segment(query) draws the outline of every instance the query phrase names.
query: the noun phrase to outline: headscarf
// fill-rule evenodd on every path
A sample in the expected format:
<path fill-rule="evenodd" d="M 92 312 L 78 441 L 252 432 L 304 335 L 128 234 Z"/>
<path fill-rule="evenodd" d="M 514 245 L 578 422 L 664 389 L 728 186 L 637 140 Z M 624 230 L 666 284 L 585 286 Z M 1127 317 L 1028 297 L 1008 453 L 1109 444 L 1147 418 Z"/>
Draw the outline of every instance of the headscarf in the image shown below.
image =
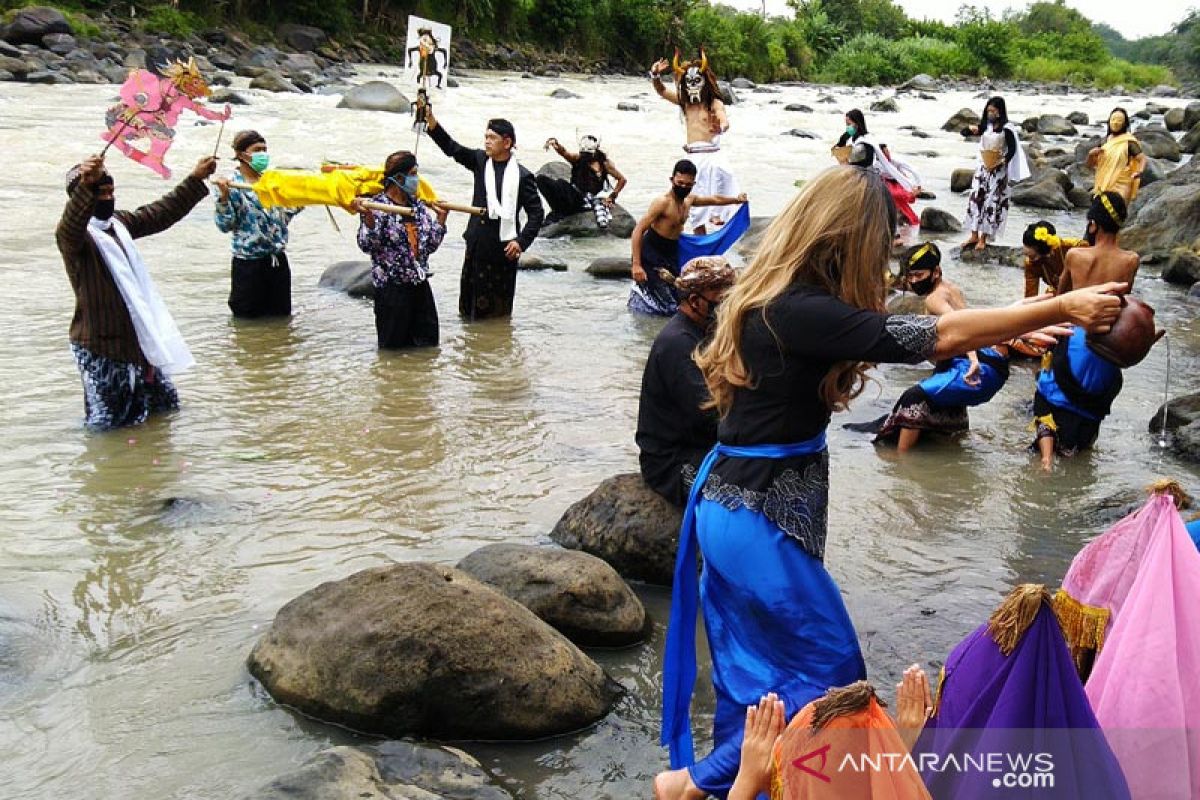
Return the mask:
<path fill-rule="evenodd" d="M 1122 772 L 1091 709 L 1069 653 L 1047 591 L 1041 585 L 1027 584 L 1016 587 L 985 622 L 958 645 L 947 658 L 938 687 L 935 711 L 918 741 L 923 776 L 934 797 L 998 797 L 993 780 L 1001 777 L 991 771 L 947 768 L 951 763 L 983 758 L 996 752 L 1004 760 L 1005 771 L 1032 775 L 1052 770 L 1054 798 L 1129 798 Z M 1037 754 L 1046 755 L 1014 770 L 1008 760 Z"/>
<path fill-rule="evenodd" d="M 933 270 L 940 267 L 941 253 L 936 244 L 932 242 L 925 242 L 908 249 L 901 258 L 901 272 L 902 276 L 914 271 Z"/>
<path fill-rule="evenodd" d="M 1200 557 L 1169 494 L 1156 494 L 1142 509 L 1119 523 L 1081 552 L 1068 575 L 1076 592 L 1082 579 L 1122 601 L 1113 610 L 1111 627 L 1087 683 L 1087 697 L 1110 738 L 1132 790 L 1139 798 L 1200 798 L 1200 664 L 1200 605 L 1196 601 L 1196 587 L 1200 586 Z M 1085 554 L 1088 572 L 1076 568 Z"/>
<path fill-rule="evenodd" d="M 886 713 L 871 684 L 861 681 L 846 687 L 832 689 L 822 697 L 806 705 L 793 719 L 774 747 L 771 800 L 808 800 L 812 798 L 853 798 L 857 800 L 928 800 L 930 796 L 892 720 Z M 872 764 L 883 764 L 883 769 L 874 769 Z"/>
<path fill-rule="evenodd" d="M 711 290 L 727 289 L 733 285 L 736 279 L 736 274 L 726 259 L 721 256 L 702 256 L 690 260 L 684 264 L 679 276 L 674 278 L 672 282 L 675 288 L 685 295 Z"/>

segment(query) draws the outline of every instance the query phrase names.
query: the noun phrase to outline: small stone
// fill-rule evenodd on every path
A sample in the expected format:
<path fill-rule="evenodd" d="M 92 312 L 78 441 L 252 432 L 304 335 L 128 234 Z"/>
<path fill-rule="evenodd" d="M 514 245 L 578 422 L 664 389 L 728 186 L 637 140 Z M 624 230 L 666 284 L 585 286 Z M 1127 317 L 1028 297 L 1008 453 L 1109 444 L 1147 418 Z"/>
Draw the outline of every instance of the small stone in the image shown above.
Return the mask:
<path fill-rule="evenodd" d="M 617 109 L 623 111 L 628 111 L 637 112 L 642 109 L 638 103 L 626 101 L 622 101 L 617 103 Z"/>
<path fill-rule="evenodd" d="M 806 105 L 797 103 L 785 105 L 784 110 L 788 112 L 803 113 L 812 113 L 812 108 Z"/>
<path fill-rule="evenodd" d="M 556 99 L 580 99 L 580 95 L 574 93 L 568 90 L 561 88 L 557 88 L 549 94 L 550 97 Z"/>
<path fill-rule="evenodd" d="M 819 138 L 815 133 L 802 129 L 794 128 L 782 133 L 785 135 L 801 138 L 814 140 Z"/>

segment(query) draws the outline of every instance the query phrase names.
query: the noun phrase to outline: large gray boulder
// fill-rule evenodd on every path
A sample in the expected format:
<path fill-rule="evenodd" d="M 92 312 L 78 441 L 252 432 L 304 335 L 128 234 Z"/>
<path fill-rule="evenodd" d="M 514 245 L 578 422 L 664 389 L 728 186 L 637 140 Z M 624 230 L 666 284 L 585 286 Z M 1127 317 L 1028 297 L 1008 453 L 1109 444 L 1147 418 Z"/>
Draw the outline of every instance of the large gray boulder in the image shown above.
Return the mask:
<path fill-rule="evenodd" d="M 1085 112 L 1075 111 L 1068 114 L 1066 118 L 1069 122 L 1075 125 L 1089 125 L 1089 116 Z"/>
<path fill-rule="evenodd" d="M 1043 174 L 1034 179 L 1020 183 L 1013 188 L 1011 197 L 1013 204 L 1020 206 L 1049 209 L 1068 210 L 1072 208 L 1073 204 L 1066 194 L 1070 187 L 1064 188 L 1063 181 L 1057 177 L 1063 173 L 1057 170 L 1046 170 Z"/>
<path fill-rule="evenodd" d="M 1194 160 L 1140 191 L 1132 206 L 1129 219 L 1121 234 L 1122 246 L 1136 251 L 1144 257 L 1152 255 L 1166 255 L 1177 246 L 1193 246 L 1200 235 L 1200 161 Z"/>
<path fill-rule="evenodd" d="M 647 617 L 641 602 L 612 566 L 601 559 L 586 553 L 558 548 L 516 544 L 491 544 L 478 549 L 458 563 L 459 569 L 516 601 L 577 644 L 583 646 L 617 647 L 631 645 L 644 640 L 647 630 Z"/>
<path fill-rule="evenodd" d="M 1183 124 L 1181 129 L 1188 130 L 1200 122 L 1200 101 L 1195 101 L 1184 107 L 1184 117 Z"/>
<path fill-rule="evenodd" d="M 1179 96 L 1179 89 L 1173 86 L 1161 84 L 1154 87 L 1150 92 L 1150 97 L 1156 97 L 1173 98 Z"/>
<path fill-rule="evenodd" d="M 1194 463 L 1200 463 L 1200 392 L 1171 399 L 1166 405 L 1166 421 L 1163 425 L 1164 409 L 1161 405 L 1150 420 L 1148 428 L 1151 433 L 1161 435 L 1165 428 L 1167 441 L 1172 452 L 1184 460 Z"/>
<path fill-rule="evenodd" d="M 1181 160 L 1180 146 L 1170 134 L 1164 131 L 1140 129 L 1134 133 L 1148 158 L 1165 159 L 1176 162 Z"/>
<path fill-rule="evenodd" d="M 372 265 L 370 261 L 342 261 L 332 265 L 323 272 L 318 282 L 318 287 L 343 292 L 353 297 L 364 298 L 374 298 L 374 287 L 371 276 Z"/>
<path fill-rule="evenodd" d="M 328 41 L 328 36 L 322 29 L 310 26 L 289 23 L 278 26 L 277 33 L 279 39 L 292 49 L 301 52 L 309 52 L 314 51 L 323 45 Z"/>
<path fill-rule="evenodd" d="M 72 34 L 73 30 L 64 15 L 56 9 L 47 7 L 33 6 L 17 11 L 9 25 L 3 29 L 2 38 L 14 45 L 29 44 L 40 45 L 47 34 Z"/>
<path fill-rule="evenodd" d="M 298 93 L 302 91 L 278 71 L 267 69 L 250 81 L 249 88 L 263 90 L 278 93 Z"/>
<path fill-rule="evenodd" d="M 897 91 L 907 91 L 930 92 L 938 91 L 941 88 L 938 82 L 928 74 L 919 73 L 904 83 L 897 87 Z"/>
<path fill-rule="evenodd" d="M 1184 107 L 1176 107 L 1168 110 L 1164 116 L 1164 124 L 1169 131 L 1177 131 L 1184 128 L 1186 113 Z"/>
<path fill-rule="evenodd" d="M 620 691 L 595 662 L 521 605 L 458 570 L 425 563 L 402 563 L 360 571 L 346 578 L 321 584 L 285 605 L 249 655 L 249 670 L 277 701 L 318 719 L 358 730 L 392 737 L 415 736 L 448 739 L 531 739 L 570 732 L 590 724 L 607 714 Z"/>
<path fill-rule="evenodd" d="M 1191 126 L 1178 143 L 1182 153 L 1195 154 L 1200 151 L 1200 121 Z"/>
<path fill-rule="evenodd" d="M 941 129 L 957 133 L 969 125 L 978 125 L 981 121 L 978 113 L 969 108 L 962 108 L 948 119 L 943 125 Z"/>
<path fill-rule="evenodd" d="M 62 56 L 66 56 L 76 50 L 77 46 L 77 42 L 71 34 L 63 33 L 52 33 L 43 37 L 42 42 L 43 47 L 56 54 Z"/>
<path fill-rule="evenodd" d="M 558 522 L 551 534 L 552 540 L 569 549 L 581 550 L 607 561 L 623 577 L 660 585 L 671 585 L 682 512 L 647 486 L 638 473 L 627 473 L 605 480 L 588 496 L 572 505 Z"/>
<path fill-rule="evenodd" d="M 410 101 L 392 84 L 379 80 L 367 82 L 353 88 L 344 95 L 336 107 L 340 108 L 397 113 L 409 113 L 411 106 Z"/>
<path fill-rule="evenodd" d="M 1060 115 L 1054 114 L 1044 114 L 1037 117 L 1036 131 L 1044 135 L 1053 135 L 1072 136 L 1077 135 L 1078 132 L 1075 126 L 1066 118 Z"/>
<path fill-rule="evenodd" d="M 898 103 L 894 97 L 891 97 L 882 99 L 871 104 L 870 110 L 874 112 L 891 113 L 899 111 Z"/>
<path fill-rule="evenodd" d="M 596 223 L 594 213 L 590 210 L 566 217 L 541 229 L 539 236 L 548 239 L 568 237 L 573 238 L 585 238 L 605 236 L 627 239 L 631 237 L 636 221 L 628 211 L 618 204 L 612 206 L 612 218 L 607 228 L 601 229 Z"/>
<path fill-rule="evenodd" d="M 1200 280 L 1200 253 L 1186 247 L 1182 247 L 1173 249 L 1161 274 L 1162 279 L 1166 282 L 1190 287 Z"/>
<path fill-rule="evenodd" d="M 919 224 L 921 232 L 958 232 L 962 230 L 962 223 L 955 217 L 946 211 L 932 207 L 926 207 L 921 212 Z"/>
<path fill-rule="evenodd" d="M 968 168 L 957 168 L 951 173 L 950 184 L 951 191 L 957 193 L 964 192 L 969 190 L 976 170 Z"/>
<path fill-rule="evenodd" d="M 372 746 L 336 746 L 320 751 L 297 769 L 245 795 L 243 800 L 512 800 L 511 794 L 499 787 L 476 760 L 457 749 L 402 741 L 388 741 Z"/>

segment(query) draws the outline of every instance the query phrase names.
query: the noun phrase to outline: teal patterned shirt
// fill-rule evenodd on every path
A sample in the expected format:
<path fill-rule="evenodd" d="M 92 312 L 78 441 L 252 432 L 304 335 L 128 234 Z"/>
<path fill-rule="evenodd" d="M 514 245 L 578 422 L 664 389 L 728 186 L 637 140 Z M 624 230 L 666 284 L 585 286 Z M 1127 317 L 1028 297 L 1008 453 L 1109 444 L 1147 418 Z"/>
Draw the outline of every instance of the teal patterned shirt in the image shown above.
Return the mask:
<path fill-rule="evenodd" d="M 221 201 L 219 195 L 215 206 L 215 222 L 218 229 L 226 233 L 232 233 L 232 252 L 234 257 L 244 259 L 255 259 L 273 255 L 284 251 L 288 242 L 288 226 L 292 218 L 303 209 L 297 208 L 274 207 L 268 210 L 263 207 L 256 193 L 251 190 L 230 188 L 228 202 Z M 231 180 L 242 182 L 245 178 L 236 170 Z"/>

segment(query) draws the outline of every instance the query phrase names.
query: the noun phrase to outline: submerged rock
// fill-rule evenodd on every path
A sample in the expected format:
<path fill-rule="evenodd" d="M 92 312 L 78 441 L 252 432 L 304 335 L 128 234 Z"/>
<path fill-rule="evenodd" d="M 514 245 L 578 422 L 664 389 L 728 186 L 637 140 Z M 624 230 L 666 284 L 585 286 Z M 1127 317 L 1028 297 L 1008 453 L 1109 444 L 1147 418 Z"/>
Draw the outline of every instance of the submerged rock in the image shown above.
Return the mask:
<path fill-rule="evenodd" d="M 786 135 L 804 139 L 815 140 L 819 138 L 818 135 L 808 130 L 796 128 L 792 128 L 791 130 L 785 131 L 783 135 Z"/>
<path fill-rule="evenodd" d="M 561 635 L 523 607 L 459 570 L 423 563 L 403 563 L 360 571 L 346 578 L 321 584 L 285 605 L 249 657 L 249 670 L 277 701 L 314 717 L 353 729 L 395 737 L 411 735 L 436 738 L 528 739 L 573 732 L 607 715 L 620 690 L 598 666 Z"/>
<path fill-rule="evenodd" d="M 245 796 L 245 800 L 511 800 L 513 796 L 494 783 L 492 778 L 475 759 L 456 749 L 403 741 L 388 741 L 378 745 L 357 747 L 337 746 L 320 751 L 295 771 L 280 777 Z"/>
<path fill-rule="evenodd" d="M 318 282 L 318 287 L 343 292 L 353 297 L 366 298 L 374 298 L 374 287 L 371 276 L 372 265 L 370 261 L 342 261 L 332 265 L 323 272 Z"/>
<path fill-rule="evenodd" d="M 956 193 L 968 191 L 970 187 L 976 170 L 969 168 L 959 168 L 952 171 L 950 182 L 951 191 Z"/>
<path fill-rule="evenodd" d="M 785 105 L 784 110 L 788 112 L 808 113 L 812 113 L 812 108 L 807 105 L 796 103 Z"/>
<path fill-rule="evenodd" d="M 1022 267 L 1024 260 L 1023 247 L 987 244 L 983 250 L 975 250 L 974 246 L 967 248 L 955 247 L 951 252 L 952 257 L 965 263 L 994 264 L 1004 266 Z"/>
<path fill-rule="evenodd" d="M 601 257 L 593 260 L 585 270 L 589 274 L 601 278 L 631 278 L 631 257 Z"/>
<path fill-rule="evenodd" d="M 562 88 L 556 88 L 548 95 L 552 98 L 557 99 L 580 99 L 580 95 L 577 94 Z"/>
<path fill-rule="evenodd" d="M 644 640 L 647 630 L 646 613 L 639 599 L 611 566 L 601 559 L 578 551 L 518 544 L 492 544 L 478 549 L 459 562 L 458 568 L 516 601 L 577 644 L 583 646 L 617 647 L 630 645 Z"/>
<path fill-rule="evenodd" d="M 1049 171 L 1037 180 L 1024 182 L 1015 186 L 1012 191 L 1011 200 L 1014 205 L 1047 209 L 1068 210 L 1074 206 L 1068 197 L 1060 181 L 1052 174 L 1053 170 Z"/>
<path fill-rule="evenodd" d="M 548 270 L 558 272 L 563 272 L 568 271 L 568 266 L 566 262 L 526 251 L 521 254 L 518 260 L 518 270 L 537 271 Z"/>
<path fill-rule="evenodd" d="M 622 577 L 662 585 L 671 585 L 682 512 L 647 486 L 638 473 L 627 473 L 605 480 L 588 496 L 572 505 L 558 522 L 550 537 L 562 546 L 594 555 L 609 563 Z"/>
<path fill-rule="evenodd" d="M 891 113 L 899 111 L 899 107 L 894 97 L 890 97 L 871 103 L 870 110 L 874 112 Z"/>

